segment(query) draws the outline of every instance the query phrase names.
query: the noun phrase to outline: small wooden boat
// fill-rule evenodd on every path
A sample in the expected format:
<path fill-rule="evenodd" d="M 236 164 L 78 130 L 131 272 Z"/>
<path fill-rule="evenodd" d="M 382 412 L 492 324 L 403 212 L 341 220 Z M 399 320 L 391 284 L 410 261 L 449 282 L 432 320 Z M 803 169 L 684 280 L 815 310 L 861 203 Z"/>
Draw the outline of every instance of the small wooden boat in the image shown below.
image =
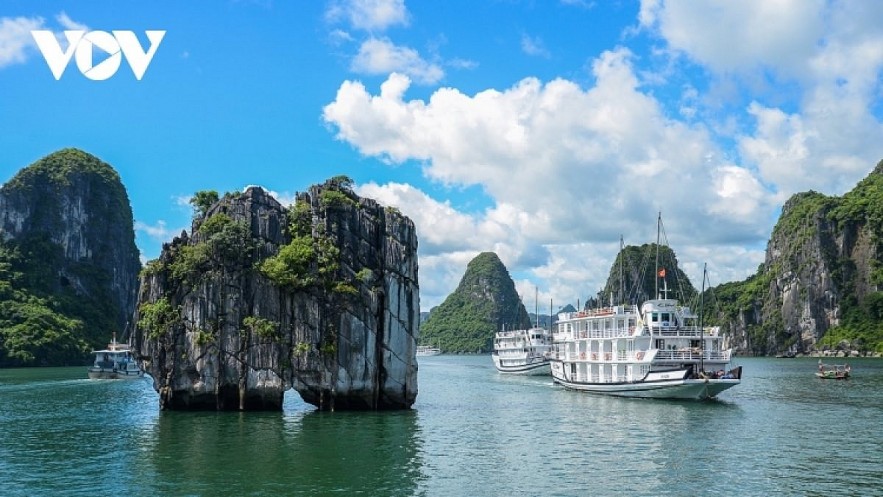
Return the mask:
<path fill-rule="evenodd" d="M 824 364 L 820 359 L 818 367 L 818 371 L 815 373 L 818 378 L 827 379 L 848 379 L 850 376 L 851 369 L 848 364 L 838 365 L 834 365 Z"/>

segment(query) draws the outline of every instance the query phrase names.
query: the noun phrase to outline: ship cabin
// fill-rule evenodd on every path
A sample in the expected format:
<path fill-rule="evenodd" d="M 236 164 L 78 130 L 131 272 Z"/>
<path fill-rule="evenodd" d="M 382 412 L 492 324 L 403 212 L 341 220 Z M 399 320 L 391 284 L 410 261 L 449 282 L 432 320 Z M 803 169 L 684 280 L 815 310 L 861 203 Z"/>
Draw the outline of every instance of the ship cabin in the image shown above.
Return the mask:
<path fill-rule="evenodd" d="M 730 350 L 724 350 L 724 342 L 719 327 L 704 327 L 700 325 L 699 318 L 688 306 L 679 306 L 675 299 L 658 299 L 645 302 L 641 308 L 642 334 L 651 336 L 651 347 L 657 350 L 653 366 L 678 368 L 692 365 L 707 370 L 713 370 L 717 367 L 723 367 L 730 361 Z"/>
<path fill-rule="evenodd" d="M 726 367 L 730 359 L 730 351 L 726 350 L 718 327 L 701 327 L 698 316 L 687 306 L 680 306 L 675 299 L 657 299 L 646 301 L 642 306 L 622 305 L 582 311 L 559 313 L 557 325 L 554 329 L 554 356 L 567 362 L 610 363 L 612 368 L 588 367 L 588 375 L 606 377 L 606 381 L 634 381 L 636 376 L 647 372 L 692 367 L 697 374 L 700 370 L 711 371 Z M 626 364 L 637 366 L 634 370 Z"/>

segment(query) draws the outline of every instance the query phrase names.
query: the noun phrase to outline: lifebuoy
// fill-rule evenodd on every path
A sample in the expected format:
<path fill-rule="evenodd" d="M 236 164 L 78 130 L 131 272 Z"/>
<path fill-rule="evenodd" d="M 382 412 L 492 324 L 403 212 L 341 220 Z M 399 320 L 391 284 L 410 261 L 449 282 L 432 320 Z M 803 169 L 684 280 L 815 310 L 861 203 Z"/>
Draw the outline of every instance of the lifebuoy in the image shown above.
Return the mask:
<path fill-rule="evenodd" d="M 580 359 L 584 360 L 586 357 L 586 356 L 585 352 L 581 352 L 580 355 Z"/>
<path fill-rule="evenodd" d="M 642 351 L 640 351 L 636 353 L 636 359 L 640 361 L 641 360 L 643 360 L 644 356 L 644 352 Z"/>

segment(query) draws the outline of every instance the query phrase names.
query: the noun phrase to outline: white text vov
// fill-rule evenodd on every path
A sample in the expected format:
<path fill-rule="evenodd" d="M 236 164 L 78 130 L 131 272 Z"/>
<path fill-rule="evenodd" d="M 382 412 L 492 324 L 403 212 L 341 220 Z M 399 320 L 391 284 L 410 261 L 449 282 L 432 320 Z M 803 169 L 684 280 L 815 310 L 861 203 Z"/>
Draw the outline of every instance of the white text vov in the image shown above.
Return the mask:
<path fill-rule="evenodd" d="M 145 32 L 150 44 L 147 50 L 143 49 L 136 35 L 132 31 L 116 30 L 109 32 L 97 30 L 93 31 L 71 30 L 63 32 L 68 42 L 67 50 L 63 50 L 55 33 L 47 30 L 33 30 L 31 34 L 56 80 L 61 78 L 72 57 L 76 58 L 76 64 L 81 73 L 87 78 L 93 80 L 105 80 L 113 76 L 120 67 L 122 58 L 126 59 L 137 80 L 141 80 L 166 32 L 162 30 L 149 30 Z M 93 48 L 97 48 L 109 54 L 107 58 L 93 66 Z"/>

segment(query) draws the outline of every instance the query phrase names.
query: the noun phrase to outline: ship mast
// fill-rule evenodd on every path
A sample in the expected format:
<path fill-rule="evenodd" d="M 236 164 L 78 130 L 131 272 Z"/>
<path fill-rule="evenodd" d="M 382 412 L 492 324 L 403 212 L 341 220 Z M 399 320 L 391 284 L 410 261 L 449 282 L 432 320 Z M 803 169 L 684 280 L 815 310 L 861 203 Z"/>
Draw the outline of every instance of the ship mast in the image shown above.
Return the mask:
<path fill-rule="evenodd" d="M 624 257 L 624 248 L 623 235 L 620 236 L 619 273 L 620 284 L 619 291 L 619 304 L 625 304 L 624 291 L 623 261 Z"/>
<path fill-rule="evenodd" d="M 538 287 L 535 286 L 535 313 L 536 327 L 539 328 L 539 324 L 538 303 Z"/>
<path fill-rule="evenodd" d="M 659 269 L 659 248 L 660 238 L 661 216 L 661 210 L 658 216 L 657 229 L 656 252 L 654 273 L 655 285 L 654 292 L 656 296 L 655 298 L 659 300 Z"/>
<path fill-rule="evenodd" d="M 704 292 L 707 267 L 707 263 L 705 263 L 703 267 L 703 278 L 701 287 L 702 289 L 700 294 L 699 315 L 700 344 L 700 372 L 704 372 L 704 347 L 705 343 L 703 319 L 704 307 Z"/>

